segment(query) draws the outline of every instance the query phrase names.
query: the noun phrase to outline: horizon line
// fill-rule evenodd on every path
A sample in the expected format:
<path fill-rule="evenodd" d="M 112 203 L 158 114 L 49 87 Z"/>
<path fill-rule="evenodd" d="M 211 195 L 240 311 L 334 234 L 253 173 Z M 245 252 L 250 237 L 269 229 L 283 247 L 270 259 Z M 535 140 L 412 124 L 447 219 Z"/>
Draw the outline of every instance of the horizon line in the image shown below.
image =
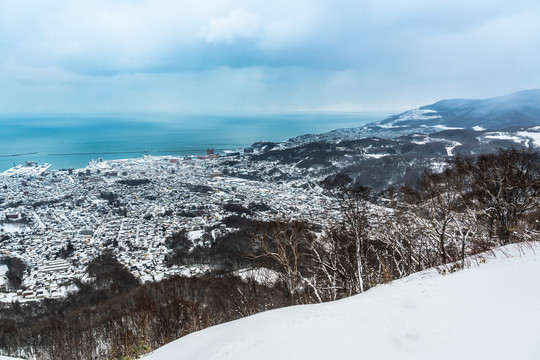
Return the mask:
<path fill-rule="evenodd" d="M 236 117 L 254 117 L 273 116 L 296 115 L 383 115 L 392 115 L 398 113 L 394 111 L 358 111 L 324 110 L 322 111 L 296 111 L 274 112 L 241 112 L 237 113 L 231 112 L 216 112 L 206 113 L 170 111 L 121 111 L 99 112 L 0 112 L 0 117 L 17 116 L 23 117 L 38 116 L 107 116 L 130 115 L 172 115 L 183 116 Z"/>

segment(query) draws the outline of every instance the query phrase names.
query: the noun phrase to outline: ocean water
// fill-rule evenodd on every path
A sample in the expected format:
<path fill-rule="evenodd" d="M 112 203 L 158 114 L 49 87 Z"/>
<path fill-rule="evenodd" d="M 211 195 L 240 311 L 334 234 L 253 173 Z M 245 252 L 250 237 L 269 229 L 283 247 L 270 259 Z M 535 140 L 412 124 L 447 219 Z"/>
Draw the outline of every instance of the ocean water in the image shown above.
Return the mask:
<path fill-rule="evenodd" d="M 90 159 L 102 158 L 106 160 L 140 157 L 146 153 L 157 156 L 205 154 L 207 148 L 213 148 L 218 152 L 249 146 L 258 141 L 283 141 L 298 135 L 322 133 L 335 129 L 361 126 L 369 122 L 381 120 L 389 114 L 325 114 L 305 114 L 250 116 L 192 116 L 169 114 L 83 115 L 9 116 L 0 116 L 0 172 L 26 161 L 34 161 L 52 164 L 54 169 L 67 168 L 83 168 Z"/>

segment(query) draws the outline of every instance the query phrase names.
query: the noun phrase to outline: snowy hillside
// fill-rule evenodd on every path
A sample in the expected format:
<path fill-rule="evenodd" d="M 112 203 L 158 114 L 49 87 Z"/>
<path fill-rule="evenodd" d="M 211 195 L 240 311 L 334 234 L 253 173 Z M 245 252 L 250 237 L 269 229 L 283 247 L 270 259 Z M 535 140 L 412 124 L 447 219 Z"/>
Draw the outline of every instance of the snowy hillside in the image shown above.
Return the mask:
<path fill-rule="evenodd" d="M 388 284 L 379 286 L 363 294 L 332 303 L 291 307 L 264 313 L 217 326 L 186 336 L 167 345 L 146 356 L 145 360 L 169 360 L 176 359 L 205 360 L 322 359 L 499 359 L 540 359 L 540 308 L 537 303 L 540 296 L 540 243 L 520 250 L 514 245 L 496 250 L 496 258 L 479 257 L 471 268 L 443 276 L 435 270 L 428 270 Z"/>
<path fill-rule="evenodd" d="M 515 126 L 531 126 L 540 125 L 540 90 L 525 90 L 507 95 L 483 100 L 470 100 L 464 99 L 444 100 L 399 114 L 390 117 L 380 122 L 379 126 L 386 128 L 418 127 L 418 126 L 439 128 L 443 129 L 454 128 L 472 129 L 476 128 L 493 129 L 502 129 Z"/>
<path fill-rule="evenodd" d="M 480 100 L 472 99 L 458 99 L 442 100 L 434 103 L 393 115 L 381 121 L 354 128 L 338 129 L 322 134 L 307 134 L 290 139 L 289 143 L 295 145 L 318 141 L 335 142 L 373 137 L 389 139 L 416 133 L 427 134 L 448 130 L 472 130 L 480 132 L 484 130 L 506 130 L 515 132 L 519 128 L 530 128 L 540 125 L 540 89 L 534 90 L 525 90 L 502 96 Z"/>

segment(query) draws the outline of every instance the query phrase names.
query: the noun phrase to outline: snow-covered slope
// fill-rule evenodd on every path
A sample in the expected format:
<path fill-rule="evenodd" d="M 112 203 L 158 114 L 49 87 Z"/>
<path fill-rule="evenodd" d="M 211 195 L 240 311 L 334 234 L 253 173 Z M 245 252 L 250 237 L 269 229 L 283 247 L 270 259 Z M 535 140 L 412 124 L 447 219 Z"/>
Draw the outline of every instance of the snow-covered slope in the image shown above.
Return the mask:
<path fill-rule="evenodd" d="M 169 360 L 176 359 L 205 360 L 322 359 L 430 359 L 540 359 L 540 245 L 536 244 L 522 250 L 512 245 L 496 251 L 497 257 L 484 262 L 483 258 L 478 259 L 479 265 L 444 276 L 433 270 L 422 272 L 386 285 L 379 286 L 363 294 L 336 302 L 316 305 L 298 306 L 267 312 L 200 331 L 177 340 L 144 357 L 145 360 Z"/>
<path fill-rule="evenodd" d="M 378 123 L 382 128 L 419 127 L 438 127 L 471 129 L 480 127 L 486 129 L 502 129 L 515 126 L 531 126 L 540 125 L 540 90 L 526 90 L 503 96 L 480 100 L 457 99 L 451 100 L 444 100 L 399 114 L 388 118 Z"/>
<path fill-rule="evenodd" d="M 360 127 L 334 130 L 323 134 L 308 134 L 289 139 L 290 144 L 302 144 L 315 141 L 338 142 L 342 140 L 351 140 L 371 137 L 392 138 L 417 133 L 428 134 L 446 130 L 456 130 L 460 129 L 480 131 L 485 130 L 502 130 L 519 127 L 528 128 L 540 125 L 540 88 L 531 90 L 525 90 L 502 96 L 480 100 L 474 99 L 457 99 L 443 100 L 398 114 L 393 115 L 381 121 L 370 123 Z"/>

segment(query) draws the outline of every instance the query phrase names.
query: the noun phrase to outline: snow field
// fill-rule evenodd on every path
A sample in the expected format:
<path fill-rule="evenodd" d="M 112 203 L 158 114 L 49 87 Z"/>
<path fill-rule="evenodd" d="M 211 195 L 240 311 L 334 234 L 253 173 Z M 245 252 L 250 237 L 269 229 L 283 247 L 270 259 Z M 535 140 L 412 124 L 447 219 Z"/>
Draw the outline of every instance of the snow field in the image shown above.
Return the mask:
<path fill-rule="evenodd" d="M 200 359 L 240 360 L 289 359 L 351 359 L 366 358 L 391 359 L 540 359 L 540 307 L 538 301 L 540 294 L 540 245 L 536 243 L 530 246 L 520 247 L 513 245 L 497 250 L 495 258 L 485 257 L 476 259 L 478 265 L 447 275 L 442 275 L 432 269 L 374 288 L 363 294 L 332 303 L 298 306 L 271 311 L 206 329 L 179 339 L 143 358 L 147 360 Z"/>

